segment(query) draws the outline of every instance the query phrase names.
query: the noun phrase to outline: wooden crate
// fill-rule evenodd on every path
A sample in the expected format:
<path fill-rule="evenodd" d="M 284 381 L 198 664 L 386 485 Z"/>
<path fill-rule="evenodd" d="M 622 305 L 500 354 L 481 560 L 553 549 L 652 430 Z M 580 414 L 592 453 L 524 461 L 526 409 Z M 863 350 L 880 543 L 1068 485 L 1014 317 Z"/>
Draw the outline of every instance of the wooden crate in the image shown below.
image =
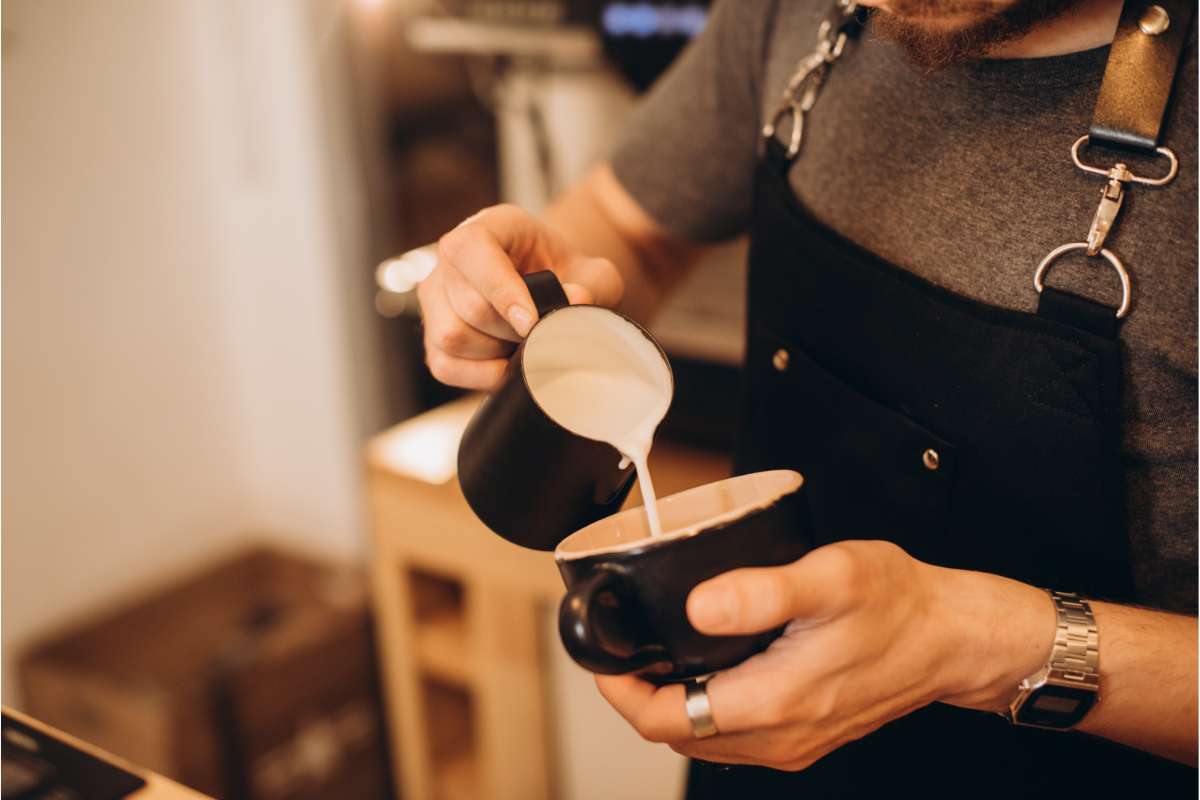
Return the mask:
<path fill-rule="evenodd" d="M 264 548 L 251 548 L 164 589 L 59 632 L 34 645 L 20 659 L 20 674 L 27 711 L 49 724 L 209 794 L 231 799 L 290 800 L 324 797 L 380 798 L 390 794 L 370 619 L 363 578 L 357 571 Z"/>

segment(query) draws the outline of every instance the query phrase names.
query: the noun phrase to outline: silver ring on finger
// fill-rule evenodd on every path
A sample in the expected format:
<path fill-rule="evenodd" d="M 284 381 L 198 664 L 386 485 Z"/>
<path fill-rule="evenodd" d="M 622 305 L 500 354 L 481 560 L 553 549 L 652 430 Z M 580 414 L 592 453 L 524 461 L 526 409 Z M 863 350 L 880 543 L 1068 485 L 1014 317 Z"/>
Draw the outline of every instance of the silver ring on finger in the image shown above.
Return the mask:
<path fill-rule="evenodd" d="M 685 704 L 686 712 L 690 722 L 694 738 L 703 739 L 716 735 L 718 731 L 713 718 L 706 685 L 708 680 L 706 676 L 701 678 L 690 680 L 685 685 Z"/>

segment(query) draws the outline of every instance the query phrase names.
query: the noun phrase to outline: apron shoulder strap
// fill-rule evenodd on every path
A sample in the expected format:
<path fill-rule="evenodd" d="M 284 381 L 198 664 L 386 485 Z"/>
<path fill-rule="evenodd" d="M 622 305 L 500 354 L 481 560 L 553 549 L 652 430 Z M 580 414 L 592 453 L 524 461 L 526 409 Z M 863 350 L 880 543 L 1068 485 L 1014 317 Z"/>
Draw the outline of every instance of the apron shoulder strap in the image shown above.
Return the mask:
<path fill-rule="evenodd" d="M 1169 149 L 1158 146 L 1182 51 L 1189 37 L 1196 0 L 1125 0 L 1098 95 L 1088 135 L 1079 139 L 1072 148 L 1072 158 L 1082 170 L 1107 176 L 1108 181 L 1086 243 L 1068 244 L 1056 249 L 1039 265 L 1034 282 L 1040 296 L 1037 314 L 1110 339 L 1116 337 L 1130 303 L 1130 279 L 1120 259 L 1102 246 L 1121 206 L 1125 184 L 1131 181 L 1159 186 L 1169 183 L 1176 174 L 1177 158 Z M 1063 252 L 1085 249 L 1089 256 L 1105 256 L 1121 276 L 1124 294 L 1120 308 L 1116 310 L 1074 294 L 1042 285 L 1043 272 Z M 1078 157 L 1078 147 L 1087 141 L 1152 155 L 1165 155 L 1172 165 L 1166 178 L 1148 179 L 1134 175 L 1121 163 L 1107 171 L 1082 164 Z"/>
<path fill-rule="evenodd" d="M 1119 332 L 1121 319 L 1116 316 L 1112 307 L 1069 292 L 1048 286 L 1040 293 L 1037 311 L 1038 316 L 1066 324 L 1077 329 L 1108 339 L 1117 339 Z"/>
<path fill-rule="evenodd" d="M 1128 0 L 1124 5 L 1094 110 L 1089 134 L 1093 142 L 1152 153 L 1158 145 L 1166 108 L 1182 52 L 1190 33 L 1190 22 L 1197 0 Z"/>

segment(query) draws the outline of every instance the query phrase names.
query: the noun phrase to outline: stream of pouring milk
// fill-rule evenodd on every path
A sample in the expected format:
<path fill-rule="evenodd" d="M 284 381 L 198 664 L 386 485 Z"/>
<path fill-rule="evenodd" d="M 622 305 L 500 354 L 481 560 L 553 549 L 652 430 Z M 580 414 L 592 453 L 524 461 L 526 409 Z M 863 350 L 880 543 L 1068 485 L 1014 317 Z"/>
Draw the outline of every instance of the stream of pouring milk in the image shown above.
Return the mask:
<path fill-rule="evenodd" d="M 539 404 L 550 416 L 575 433 L 610 444 L 635 467 L 651 534 L 656 536 L 662 533 L 655 492 L 647 465 L 647 460 L 654 434 L 670 403 L 670 386 L 660 386 L 627 364 L 571 366 L 541 373 L 536 381 L 535 396 Z"/>

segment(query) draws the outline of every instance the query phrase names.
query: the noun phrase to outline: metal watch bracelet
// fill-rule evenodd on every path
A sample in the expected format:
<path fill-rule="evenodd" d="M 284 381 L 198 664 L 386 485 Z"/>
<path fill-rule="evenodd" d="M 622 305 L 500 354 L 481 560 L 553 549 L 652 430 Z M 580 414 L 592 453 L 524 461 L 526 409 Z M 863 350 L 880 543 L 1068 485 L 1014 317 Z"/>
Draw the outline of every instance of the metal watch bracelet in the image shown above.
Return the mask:
<path fill-rule="evenodd" d="M 1088 677 L 1099 675 L 1099 654 L 1098 629 L 1088 601 L 1073 593 L 1050 591 L 1056 614 L 1056 635 L 1049 665 L 1052 670 L 1061 670 L 1063 679 L 1084 681 Z"/>
<path fill-rule="evenodd" d="M 1049 661 L 1038 671 L 1020 682 L 1016 696 L 1002 715 L 1013 723 L 1038 727 L 1071 727 L 1081 719 L 1099 699 L 1099 644 L 1098 629 L 1088 601 L 1073 593 L 1059 592 L 1050 590 L 1049 594 L 1054 606 L 1056 617 L 1055 637 Z M 1019 719 L 1019 715 L 1024 705 L 1038 690 L 1048 685 L 1070 688 L 1091 693 L 1094 698 L 1072 724 L 1066 726 L 1044 725 Z"/>

